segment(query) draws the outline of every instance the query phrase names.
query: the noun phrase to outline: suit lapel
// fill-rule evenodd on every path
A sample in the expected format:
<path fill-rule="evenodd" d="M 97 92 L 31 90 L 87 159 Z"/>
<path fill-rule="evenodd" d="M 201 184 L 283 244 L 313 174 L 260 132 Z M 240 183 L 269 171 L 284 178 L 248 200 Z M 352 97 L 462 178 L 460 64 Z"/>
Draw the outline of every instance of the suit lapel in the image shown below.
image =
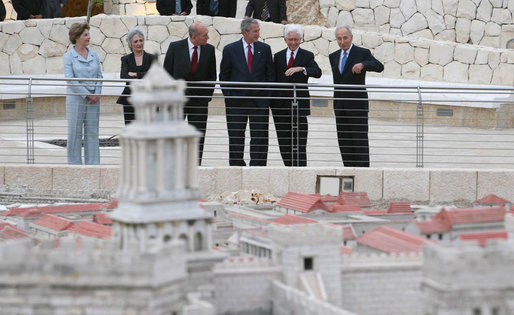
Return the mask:
<path fill-rule="evenodd" d="M 250 73 L 248 69 L 248 64 L 246 59 L 245 52 L 244 50 L 247 44 L 246 45 L 246 41 L 244 47 L 243 45 L 240 41 L 238 46 L 237 44 L 236 54 L 240 55 L 236 58 L 242 62 L 247 73 Z M 254 46 L 254 51 L 256 51 L 255 44 Z M 252 66 L 252 70 L 253 68 L 253 64 L 255 64 L 253 61 Z M 254 54 L 254 62 L 255 60 L 255 52 Z"/>
<path fill-rule="evenodd" d="M 187 38 L 181 42 L 182 49 L 180 49 L 182 54 L 181 58 L 186 66 L 188 70 L 187 71 L 188 74 L 192 74 L 191 71 L 191 61 L 189 55 L 189 47 L 187 42 Z"/>
<path fill-rule="evenodd" d="M 340 76 L 342 76 L 339 69 L 339 64 L 341 56 L 341 49 L 339 49 L 335 54 L 334 67 L 333 65 L 332 71 Z"/>

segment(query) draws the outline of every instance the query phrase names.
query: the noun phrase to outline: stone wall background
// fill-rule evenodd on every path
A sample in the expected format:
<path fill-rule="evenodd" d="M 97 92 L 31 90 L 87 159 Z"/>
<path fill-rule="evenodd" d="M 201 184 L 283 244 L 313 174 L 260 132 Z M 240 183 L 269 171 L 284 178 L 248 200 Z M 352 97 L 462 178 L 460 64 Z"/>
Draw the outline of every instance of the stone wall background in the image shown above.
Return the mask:
<path fill-rule="evenodd" d="M 417 80 L 503 85 L 510 86 L 514 84 L 514 50 L 446 42 L 410 36 L 405 37 L 368 31 L 354 30 L 354 43 L 371 49 L 377 59 L 384 63 L 385 69 L 382 74 L 370 73 L 371 76 Z M 91 18 L 91 48 L 99 54 L 104 73 L 118 73 L 120 69 L 120 58 L 129 52 L 125 39 L 126 35 L 130 29 L 137 27 L 143 31 L 146 36 L 145 48 L 148 52 L 160 54 L 162 61 L 170 42 L 187 37 L 188 26 L 195 21 L 201 21 L 209 27 L 209 42 L 216 47 L 218 70 L 223 46 L 240 38 L 240 20 L 219 17 L 193 16 L 180 17 L 160 16 L 113 16 L 99 15 Z M 28 75 L 63 74 L 62 56 L 71 46 L 68 37 L 69 26 L 77 22 L 84 22 L 84 17 L 47 20 L 8 21 L 0 23 L 0 75 Z M 324 75 L 332 76 L 328 57 L 329 53 L 339 49 L 334 34 L 334 29 L 311 25 L 304 27 L 304 35 L 302 47 L 314 53 Z M 272 46 L 273 53 L 286 47 L 283 38 L 284 25 L 270 23 L 261 23 L 261 39 Z"/>
<path fill-rule="evenodd" d="M 372 30 L 387 34 L 407 36 L 408 35 L 437 40 L 505 48 L 508 41 L 514 37 L 514 0 L 320 0 L 321 13 L 327 18 L 328 26 L 345 25 L 350 25 L 360 29 Z"/>

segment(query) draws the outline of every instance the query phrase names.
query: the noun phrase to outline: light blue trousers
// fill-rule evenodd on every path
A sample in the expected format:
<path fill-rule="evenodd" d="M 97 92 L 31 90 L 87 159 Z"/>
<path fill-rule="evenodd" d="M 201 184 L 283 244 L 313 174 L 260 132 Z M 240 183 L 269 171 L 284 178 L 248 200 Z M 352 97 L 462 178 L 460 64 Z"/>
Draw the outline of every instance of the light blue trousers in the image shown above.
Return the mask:
<path fill-rule="evenodd" d="M 87 104 L 87 99 L 80 96 L 66 96 L 66 115 L 68 123 L 67 154 L 68 164 L 82 164 L 81 153 L 83 134 L 84 136 L 84 152 L 85 164 L 92 165 L 98 165 L 100 162 L 99 137 L 99 112 L 100 102 L 93 104 Z"/>

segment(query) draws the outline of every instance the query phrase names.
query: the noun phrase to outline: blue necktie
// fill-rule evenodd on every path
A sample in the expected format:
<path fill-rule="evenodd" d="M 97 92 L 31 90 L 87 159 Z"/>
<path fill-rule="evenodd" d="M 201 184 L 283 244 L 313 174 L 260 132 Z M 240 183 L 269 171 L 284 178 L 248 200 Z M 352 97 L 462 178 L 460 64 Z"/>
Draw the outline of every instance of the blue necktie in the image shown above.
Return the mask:
<path fill-rule="evenodd" d="M 340 69 L 340 74 L 342 74 L 344 70 L 345 65 L 347 60 L 347 53 L 348 52 L 344 51 L 343 56 L 341 60 Z"/>
<path fill-rule="evenodd" d="M 209 11 L 213 13 L 214 15 L 218 15 L 219 11 L 218 9 L 219 1 L 217 0 L 210 0 Z"/>
<path fill-rule="evenodd" d="M 181 0 L 176 0 L 176 14 L 178 14 L 182 13 L 181 2 Z"/>

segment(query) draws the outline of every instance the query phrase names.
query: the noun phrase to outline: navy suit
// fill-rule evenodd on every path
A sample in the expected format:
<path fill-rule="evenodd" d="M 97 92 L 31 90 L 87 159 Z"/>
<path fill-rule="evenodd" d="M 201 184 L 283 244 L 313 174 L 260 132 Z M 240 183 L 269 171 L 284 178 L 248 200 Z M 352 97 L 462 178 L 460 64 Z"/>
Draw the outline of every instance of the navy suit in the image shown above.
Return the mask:
<path fill-rule="evenodd" d="M 191 62 L 191 58 L 189 54 L 188 38 L 170 43 L 166 55 L 163 66 L 172 77 L 176 79 L 184 79 L 189 83 L 185 93 L 188 98 L 188 100 L 184 106 L 184 118 L 187 118 L 188 122 L 196 127 L 202 134 L 199 145 L 199 165 L 201 164 L 208 114 L 208 104 L 212 97 L 214 90 L 214 85 L 201 85 L 191 83 L 194 81 L 216 81 L 216 62 L 214 46 L 208 44 L 201 46 L 197 68 L 194 74 L 192 73 Z"/>
<path fill-rule="evenodd" d="M 244 155 L 245 130 L 248 120 L 250 124 L 250 134 L 251 138 L 250 147 L 250 166 L 265 166 L 267 161 L 268 143 L 269 99 L 271 95 L 269 88 L 241 84 L 236 86 L 232 85 L 222 85 L 222 89 L 225 99 L 228 132 L 229 136 L 229 162 L 231 166 L 245 166 Z M 219 81 L 250 82 L 273 82 L 275 78 L 271 49 L 269 45 L 261 42 L 255 42 L 253 56 L 252 71 L 249 70 L 242 41 L 239 40 L 224 47 L 219 76 Z"/>
<path fill-rule="evenodd" d="M 368 95 L 364 86 L 361 88 L 347 88 L 334 90 L 334 111 L 336 119 L 337 133 L 340 150 L 344 166 L 357 167 L 369 167 L 368 115 L 369 108 L 368 101 Z M 333 76 L 334 84 L 365 85 L 365 77 L 367 71 L 382 72 L 384 68 L 383 64 L 372 56 L 371 52 L 367 49 L 352 45 L 342 74 L 340 73 L 339 66 L 341 54 L 341 49 L 334 52 L 329 55 Z M 359 75 L 352 73 L 353 66 L 361 62 L 365 66 Z"/>
<path fill-rule="evenodd" d="M 307 117 L 310 113 L 310 95 L 307 87 L 296 87 L 296 99 L 294 98 L 292 89 L 288 91 L 278 91 L 274 93 L 277 98 L 272 99 L 271 107 L 281 154 L 285 166 L 307 166 L 306 148 L 308 133 L 308 126 Z M 301 72 L 297 72 L 290 76 L 286 76 L 285 73 L 288 68 L 287 52 L 287 48 L 276 53 L 274 57 L 274 64 L 277 82 L 307 84 L 309 76 L 319 78 L 322 72 L 315 60 L 312 52 L 299 48 L 297 50 L 292 67 L 304 67 L 306 73 Z M 296 111 L 292 108 L 292 102 L 296 100 L 298 104 Z M 289 99 L 282 99 L 287 96 Z M 296 146 L 297 151 L 293 150 Z"/>

